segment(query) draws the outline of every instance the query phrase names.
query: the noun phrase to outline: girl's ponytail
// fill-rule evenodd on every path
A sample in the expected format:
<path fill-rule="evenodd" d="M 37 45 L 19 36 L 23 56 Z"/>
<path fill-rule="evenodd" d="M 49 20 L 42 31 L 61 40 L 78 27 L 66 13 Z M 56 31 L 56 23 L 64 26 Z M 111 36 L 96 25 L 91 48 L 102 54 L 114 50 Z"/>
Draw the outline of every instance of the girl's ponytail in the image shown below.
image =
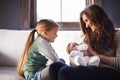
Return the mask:
<path fill-rule="evenodd" d="M 24 51 L 18 63 L 17 70 L 19 75 L 23 77 L 24 77 L 23 68 L 27 58 L 29 49 L 34 40 L 34 33 L 36 32 L 35 28 L 34 31 L 33 29 L 31 33 L 30 31 L 30 33 L 27 40 Z"/>

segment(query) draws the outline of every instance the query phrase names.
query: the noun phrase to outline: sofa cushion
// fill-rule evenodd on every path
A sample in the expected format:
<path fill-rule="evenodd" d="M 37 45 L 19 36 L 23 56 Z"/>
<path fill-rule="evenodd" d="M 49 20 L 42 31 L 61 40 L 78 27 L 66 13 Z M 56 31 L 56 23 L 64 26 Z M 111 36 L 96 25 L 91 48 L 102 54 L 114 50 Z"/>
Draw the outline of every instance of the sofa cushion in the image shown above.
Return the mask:
<path fill-rule="evenodd" d="M 28 36 L 31 30 L 12 30 L 0 29 L 0 66 L 16 66 L 19 59 L 22 54 L 22 53 L 24 49 L 25 44 Z M 67 63 L 69 64 L 68 56 L 69 56 L 66 51 L 66 47 L 69 42 L 76 42 L 80 43 L 82 39 L 81 38 L 81 32 L 79 31 L 58 31 L 58 36 L 55 41 L 52 45 L 59 57 L 63 58 L 66 62 Z"/>
<path fill-rule="evenodd" d="M 16 66 L 19 59 L 23 51 L 27 38 L 30 31 L 31 30 L 7 30 L 1 29 L 0 32 L 0 66 Z"/>
<path fill-rule="evenodd" d="M 0 80 L 23 80 L 25 79 L 21 77 L 17 74 L 16 67 L 9 67 L 3 66 L 1 67 L 0 65 Z"/>

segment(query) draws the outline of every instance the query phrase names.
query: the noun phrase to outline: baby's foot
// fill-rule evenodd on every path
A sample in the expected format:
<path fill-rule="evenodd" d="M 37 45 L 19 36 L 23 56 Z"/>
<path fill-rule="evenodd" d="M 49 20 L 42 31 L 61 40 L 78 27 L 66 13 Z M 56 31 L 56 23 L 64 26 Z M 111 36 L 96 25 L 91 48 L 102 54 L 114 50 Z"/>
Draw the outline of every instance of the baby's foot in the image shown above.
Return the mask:
<path fill-rule="evenodd" d="M 84 58 L 85 57 L 79 56 L 75 58 L 75 61 L 77 65 L 87 66 L 87 64 Z"/>
<path fill-rule="evenodd" d="M 91 59 L 90 60 L 88 64 L 88 65 L 95 66 L 99 66 L 100 60 L 101 59 L 97 56 L 93 56 L 89 58 Z"/>

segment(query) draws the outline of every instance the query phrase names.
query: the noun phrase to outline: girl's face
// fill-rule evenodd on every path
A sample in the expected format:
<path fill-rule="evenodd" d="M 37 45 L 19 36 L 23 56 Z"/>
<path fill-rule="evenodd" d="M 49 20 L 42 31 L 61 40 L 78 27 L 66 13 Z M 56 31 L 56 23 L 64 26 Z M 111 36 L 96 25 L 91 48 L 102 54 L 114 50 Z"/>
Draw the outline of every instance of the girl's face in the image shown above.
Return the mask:
<path fill-rule="evenodd" d="M 94 24 L 92 22 L 87 16 L 86 14 L 83 14 L 82 17 L 83 20 L 86 25 L 86 28 L 91 28 L 91 29 L 94 33 L 95 28 Z"/>
<path fill-rule="evenodd" d="M 58 27 L 55 27 L 49 31 L 46 31 L 45 35 L 46 34 L 45 38 L 50 42 L 54 42 L 55 38 L 56 40 L 58 29 Z"/>

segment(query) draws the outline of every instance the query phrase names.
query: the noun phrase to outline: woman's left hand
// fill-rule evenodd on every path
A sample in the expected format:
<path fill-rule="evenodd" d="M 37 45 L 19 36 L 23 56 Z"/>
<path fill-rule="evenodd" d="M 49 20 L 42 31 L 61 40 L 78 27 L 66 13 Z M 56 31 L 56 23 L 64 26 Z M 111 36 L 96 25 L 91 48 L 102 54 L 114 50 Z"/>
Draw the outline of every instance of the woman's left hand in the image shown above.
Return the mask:
<path fill-rule="evenodd" d="M 97 55 L 96 51 L 94 51 L 90 44 L 88 44 L 88 48 L 89 54 L 93 55 Z"/>
<path fill-rule="evenodd" d="M 90 56 L 91 55 L 89 51 L 87 50 L 81 50 L 82 53 L 83 51 L 83 55 L 86 56 Z"/>

